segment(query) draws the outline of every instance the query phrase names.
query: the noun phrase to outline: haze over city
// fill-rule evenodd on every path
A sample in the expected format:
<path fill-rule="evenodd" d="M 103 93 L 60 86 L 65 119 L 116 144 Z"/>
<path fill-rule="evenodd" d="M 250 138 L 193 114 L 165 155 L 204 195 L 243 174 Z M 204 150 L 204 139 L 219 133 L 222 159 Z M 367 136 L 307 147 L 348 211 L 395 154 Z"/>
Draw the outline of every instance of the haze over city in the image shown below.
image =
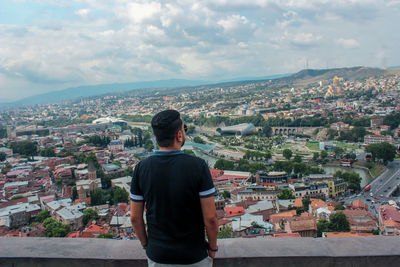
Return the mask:
<path fill-rule="evenodd" d="M 33 95 L 83 85 L 157 80 L 177 78 L 194 80 L 213 81 L 244 77 L 255 77 L 286 73 L 293 73 L 305 68 L 327 68 L 353 66 L 387 67 L 399 65 L 400 57 L 398 46 L 400 38 L 396 31 L 399 21 L 400 1 L 372 1 L 368 0 L 338 1 L 287 1 L 269 0 L 247 1 L 236 0 L 196 1 L 63 1 L 32 1 L 16 0 L 0 2 L 0 102 L 12 101 Z"/>

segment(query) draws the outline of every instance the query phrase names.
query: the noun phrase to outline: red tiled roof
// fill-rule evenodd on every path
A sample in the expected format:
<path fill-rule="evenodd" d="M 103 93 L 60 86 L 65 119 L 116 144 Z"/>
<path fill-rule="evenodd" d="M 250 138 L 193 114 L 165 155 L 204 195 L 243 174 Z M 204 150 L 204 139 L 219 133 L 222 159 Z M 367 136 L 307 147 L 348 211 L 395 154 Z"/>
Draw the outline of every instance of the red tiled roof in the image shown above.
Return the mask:
<path fill-rule="evenodd" d="M 74 231 L 69 233 L 64 237 L 69 238 L 76 238 L 80 237 L 80 232 L 78 231 Z"/>
<path fill-rule="evenodd" d="M 315 210 L 322 207 L 326 207 L 328 206 L 325 201 L 324 201 L 320 199 L 311 199 L 311 202 L 310 207 Z"/>
<path fill-rule="evenodd" d="M 219 181 L 231 180 L 238 179 L 248 179 L 248 176 L 244 176 L 230 175 L 222 175 L 216 178 L 214 178 L 214 180 Z"/>
<path fill-rule="evenodd" d="M 242 207 L 225 207 L 226 218 L 227 217 L 232 217 L 242 215 L 244 214 L 244 208 Z"/>
<path fill-rule="evenodd" d="M 214 179 L 222 175 L 223 175 L 223 170 L 216 169 L 210 168 L 209 168 L 212 178 Z"/>
<path fill-rule="evenodd" d="M 328 232 L 324 234 L 326 235 L 324 236 L 329 237 L 349 237 L 366 236 L 373 236 L 373 234 L 371 233 L 366 233 L 348 232 Z"/>
<path fill-rule="evenodd" d="M 218 220 L 218 226 L 224 225 L 229 223 L 233 221 L 232 220 L 222 219 L 220 220 Z"/>
<path fill-rule="evenodd" d="M 395 207 L 388 205 L 384 205 L 380 206 L 380 214 L 383 220 L 393 220 L 400 223 L 400 211 L 398 211 Z"/>
<path fill-rule="evenodd" d="M 356 209 L 359 208 L 363 209 L 367 209 L 368 207 L 365 203 L 358 199 L 359 200 L 354 200 L 356 201 L 352 202 L 352 207 Z"/>
<path fill-rule="evenodd" d="M 294 202 L 293 207 L 297 208 L 298 207 L 303 207 L 303 205 L 302 198 L 296 198 Z"/>
<path fill-rule="evenodd" d="M 273 237 L 276 238 L 294 238 L 301 237 L 299 233 L 281 233 L 279 234 L 274 234 Z"/>
<path fill-rule="evenodd" d="M 291 230 L 291 231 L 296 232 L 312 230 L 317 230 L 317 227 L 314 219 L 310 219 L 312 220 L 307 220 L 293 221 L 289 222 L 289 226 Z"/>
<path fill-rule="evenodd" d="M 85 233 L 108 233 L 108 230 L 107 230 L 103 227 L 93 224 L 91 224 L 88 228 L 83 231 Z"/>

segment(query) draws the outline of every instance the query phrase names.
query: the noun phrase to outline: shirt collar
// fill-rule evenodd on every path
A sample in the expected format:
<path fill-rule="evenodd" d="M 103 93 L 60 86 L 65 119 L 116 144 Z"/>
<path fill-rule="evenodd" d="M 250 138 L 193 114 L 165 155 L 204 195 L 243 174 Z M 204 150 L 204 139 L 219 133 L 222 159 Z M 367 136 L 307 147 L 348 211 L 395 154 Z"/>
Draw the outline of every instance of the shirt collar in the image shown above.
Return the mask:
<path fill-rule="evenodd" d="M 184 152 L 181 150 L 175 150 L 165 151 L 155 150 L 153 154 L 153 155 L 158 156 L 167 156 L 183 154 Z"/>

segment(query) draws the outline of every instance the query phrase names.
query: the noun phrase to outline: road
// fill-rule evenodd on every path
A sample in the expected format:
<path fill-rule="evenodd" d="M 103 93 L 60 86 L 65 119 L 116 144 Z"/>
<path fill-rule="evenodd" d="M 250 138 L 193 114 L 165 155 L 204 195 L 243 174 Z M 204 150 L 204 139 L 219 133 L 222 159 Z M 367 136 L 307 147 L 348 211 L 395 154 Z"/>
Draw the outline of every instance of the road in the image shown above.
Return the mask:
<path fill-rule="evenodd" d="M 391 197 L 391 195 L 395 190 L 400 183 L 400 160 L 395 160 L 388 164 L 386 170 L 369 184 L 372 186 L 370 192 L 363 192 L 357 195 L 350 196 L 345 198 L 344 200 L 346 204 L 349 204 L 355 200 L 359 199 L 368 205 L 369 210 L 376 218 L 378 214 L 379 206 L 386 202 L 390 200 L 400 201 L 400 197 Z"/>

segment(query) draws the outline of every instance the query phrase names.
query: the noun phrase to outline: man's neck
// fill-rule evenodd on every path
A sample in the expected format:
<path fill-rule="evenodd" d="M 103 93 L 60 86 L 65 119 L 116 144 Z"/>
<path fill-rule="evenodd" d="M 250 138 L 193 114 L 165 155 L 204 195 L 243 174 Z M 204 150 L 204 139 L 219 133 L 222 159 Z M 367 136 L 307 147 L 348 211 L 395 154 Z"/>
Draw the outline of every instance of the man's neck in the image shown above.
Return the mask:
<path fill-rule="evenodd" d="M 181 146 L 177 145 L 173 145 L 175 146 L 165 147 L 159 147 L 159 151 L 169 151 L 180 150 L 181 148 Z"/>

